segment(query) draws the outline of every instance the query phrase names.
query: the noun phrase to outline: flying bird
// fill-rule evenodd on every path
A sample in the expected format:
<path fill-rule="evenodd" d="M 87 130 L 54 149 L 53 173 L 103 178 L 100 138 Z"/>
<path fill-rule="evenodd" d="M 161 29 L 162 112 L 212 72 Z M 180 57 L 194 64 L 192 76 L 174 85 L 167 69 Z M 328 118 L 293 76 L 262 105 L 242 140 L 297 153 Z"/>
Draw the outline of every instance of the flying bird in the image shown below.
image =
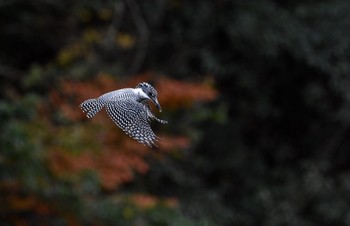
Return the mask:
<path fill-rule="evenodd" d="M 95 99 L 89 99 L 80 104 L 80 108 L 86 113 L 87 119 L 95 116 L 104 106 L 109 116 L 115 123 L 119 127 L 128 135 L 140 143 L 151 147 L 156 146 L 156 142 L 158 141 L 157 137 L 152 130 L 150 126 L 150 121 L 155 120 L 163 124 L 167 124 L 167 120 L 158 119 L 152 112 L 147 100 L 151 100 L 156 106 L 161 113 L 162 110 L 157 98 L 157 92 L 149 83 L 144 82 L 137 84 L 136 88 L 125 88 L 106 93 Z"/>

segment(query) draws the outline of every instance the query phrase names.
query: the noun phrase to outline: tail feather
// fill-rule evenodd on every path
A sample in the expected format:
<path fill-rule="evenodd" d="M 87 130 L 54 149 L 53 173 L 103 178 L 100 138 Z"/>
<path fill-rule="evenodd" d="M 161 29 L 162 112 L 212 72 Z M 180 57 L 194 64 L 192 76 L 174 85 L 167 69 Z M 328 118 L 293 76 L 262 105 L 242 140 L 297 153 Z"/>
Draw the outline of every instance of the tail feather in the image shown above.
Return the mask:
<path fill-rule="evenodd" d="M 87 117 L 90 118 L 94 116 L 104 107 L 104 103 L 101 100 L 97 99 L 89 99 L 80 104 L 80 108 L 85 112 Z"/>

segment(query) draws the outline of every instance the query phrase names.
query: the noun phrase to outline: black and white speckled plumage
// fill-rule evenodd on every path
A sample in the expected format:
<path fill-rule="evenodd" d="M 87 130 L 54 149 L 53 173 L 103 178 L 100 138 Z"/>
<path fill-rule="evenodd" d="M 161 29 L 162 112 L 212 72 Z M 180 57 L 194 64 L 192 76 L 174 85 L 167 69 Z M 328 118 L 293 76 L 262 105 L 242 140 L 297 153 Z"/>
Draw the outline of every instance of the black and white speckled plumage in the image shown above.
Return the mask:
<path fill-rule="evenodd" d="M 149 84 L 144 82 L 139 84 L 135 89 L 131 88 L 126 88 L 106 93 L 95 99 L 89 99 L 83 102 L 80 107 L 86 114 L 89 119 L 95 115 L 104 107 L 110 117 L 116 124 L 120 128 L 128 135 L 143 144 L 151 147 L 156 144 L 158 138 L 151 129 L 149 122 L 153 119 L 163 124 L 167 123 L 167 121 L 159 119 L 152 113 L 147 100 L 152 100 L 160 111 L 162 111 L 157 99 L 157 91 Z"/>

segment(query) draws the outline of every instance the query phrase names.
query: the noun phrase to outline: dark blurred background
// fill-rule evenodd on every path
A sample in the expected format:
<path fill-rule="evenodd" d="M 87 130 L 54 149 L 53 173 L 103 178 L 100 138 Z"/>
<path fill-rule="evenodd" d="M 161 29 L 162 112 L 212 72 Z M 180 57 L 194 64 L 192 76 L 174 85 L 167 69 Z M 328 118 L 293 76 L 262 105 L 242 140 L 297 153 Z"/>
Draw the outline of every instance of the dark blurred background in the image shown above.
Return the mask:
<path fill-rule="evenodd" d="M 350 225 L 350 4 L 348 0 L 324 1 L 280 1 L 276 0 L 240 1 L 123 0 L 60 1 L 50 0 L 2 0 L 0 4 L 0 198 L 0 225 L 51 225 L 55 226 L 100 225 L 206 226 L 257 225 Z M 151 125 L 163 141 L 155 150 L 144 147 L 123 134 L 103 113 L 88 121 L 78 107 L 82 100 L 119 88 L 136 86 L 140 81 L 152 81 L 158 92 L 163 111 L 158 117 L 169 120 L 169 125 Z"/>

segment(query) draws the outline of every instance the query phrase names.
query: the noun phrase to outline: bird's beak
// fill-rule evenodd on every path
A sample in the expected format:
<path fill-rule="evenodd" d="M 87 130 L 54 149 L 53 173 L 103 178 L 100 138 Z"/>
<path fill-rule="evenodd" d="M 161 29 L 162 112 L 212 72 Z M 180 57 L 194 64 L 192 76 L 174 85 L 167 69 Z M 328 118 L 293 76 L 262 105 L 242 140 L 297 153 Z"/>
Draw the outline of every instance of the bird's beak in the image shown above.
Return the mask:
<path fill-rule="evenodd" d="M 159 111 L 160 112 L 162 112 L 161 106 L 160 105 L 157 99 L 158 98 L 152 98 L 152 100 L 155 104 Z"/>

